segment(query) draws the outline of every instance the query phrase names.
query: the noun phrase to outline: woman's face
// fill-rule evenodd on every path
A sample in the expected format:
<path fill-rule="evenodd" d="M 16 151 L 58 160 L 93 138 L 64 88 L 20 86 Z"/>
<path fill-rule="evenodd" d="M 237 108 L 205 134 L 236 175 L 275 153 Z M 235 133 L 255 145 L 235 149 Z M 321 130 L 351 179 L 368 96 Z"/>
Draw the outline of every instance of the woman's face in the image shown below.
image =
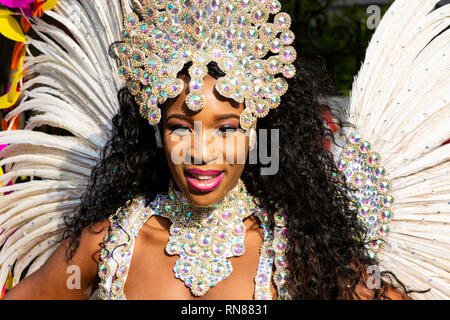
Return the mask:
<path fill-rule="evenodd" d="M 204 85 L 202 90 L 205 100 L 205 105 L 203 109 L 197 112 L 190 111 L 185 104 L 186 97 L 189 92 L 189 76 L 182 77 L 185 83 L 183 92 L 176 98 L 168 101 L 163 108 L 162 122 L 163 126 L 161 131 L 165 152 L 172 175 L 180 191 L 192 202 L 199 206 L 206 206 L 214 204 L 222 200 L 226 193 L 235 187 L 243 171 L 248 152 L 248 135 L 240 128 L 239 121 L 240 115 L 244 109 L 244 105 L 223 97 L 215 89 L 216 80 L 208 74 L 204 79 Z"/>

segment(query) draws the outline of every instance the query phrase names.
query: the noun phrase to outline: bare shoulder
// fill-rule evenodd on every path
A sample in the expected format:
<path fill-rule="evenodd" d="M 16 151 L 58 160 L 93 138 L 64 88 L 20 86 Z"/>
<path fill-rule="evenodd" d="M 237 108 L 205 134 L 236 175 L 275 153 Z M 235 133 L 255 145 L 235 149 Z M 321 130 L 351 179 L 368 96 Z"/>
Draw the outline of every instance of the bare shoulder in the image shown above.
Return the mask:
<path fill-rule="evenodd" d="M 64 240 L 57 248 L 45 263 L 37 270 L 18 283 L 14 288 L 5 295 L 3 299 L 34 299 L 38 300 L 53 299 L 88 299 L 92 293 L 94 284 L 97 277 L 97 267 L 104 238 L 109 230 L 110 220 L 106 219 L 83 229 L 80 238 L 79 245 L 72 258 L 69 260 L 68 251 L 70 244 L 70 239 Z"/>

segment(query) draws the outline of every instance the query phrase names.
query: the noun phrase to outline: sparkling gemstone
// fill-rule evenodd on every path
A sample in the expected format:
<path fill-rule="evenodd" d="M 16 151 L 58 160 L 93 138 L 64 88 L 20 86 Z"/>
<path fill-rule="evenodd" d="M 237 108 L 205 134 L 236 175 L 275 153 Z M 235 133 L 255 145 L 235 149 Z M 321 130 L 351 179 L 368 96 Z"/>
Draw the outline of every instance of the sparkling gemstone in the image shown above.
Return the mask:
<path fill-rule="evenodd" d="M 292 63 L 295 59 L 296 57 L 296 53 L 294 48 L 290 47 L 285 47 L 285 48 L 281 50 L 280 57 L 282 62 L 288 64 Z"/>
<path fill-rule="evenodd" d="M 203 234 L 200 238 L 199 244 L 202 246 L 207 246 L 211 244 L 212 240 L 212 238 L 210 234 Z"/>
<path fill-rule="evenodd" d="M 286 267 L 287 264 L 286 261 L 285 257 L 282 255 L 280 255 L 276 257 L 276 261 L 279 266 L 282 267 Z"/>
<path fill-rule="evenodd" d="M 118 271 L 118 273 L 122 275 L 123 276 L 127 274 L 128 270 L 129 269 L 125 266 L 121 266 Z"/>
<path fill-rule="evenodd" d="M 157 61 L 155 59 L 151 58 L 152 59 L 149 59 L 147 64 L 148 68 L 154 72 L 156 70 L 157 66 Z"/>
<path fill-rule="evenodd" d="M 205 102 L 203 96 L 199 93 L 192 92 L 187 96 L 186 101 L 188 108 L 193 111 L 197 111 L 203 108 Z"/>
<path fill-rule="evenodd" d="M 223 219 L 227 220 L 228 219 L 230 218 L 232 214 L 231 213 L 230 211 L 224 211 L 222 214 Z"/>
<path fill-rule="evenodd" d="M 253 17 L 255 21 L 260 23 L 265 21 L 266 15 L 264 11 L 262 10 L 255 10 L 253 14 Z"/>
<path fill-rule="evenodd" d="M 214 266 L 214 272 L 217 274 L 221 274 L 225 271 L 225 267 L 222 265 L 224 264 L 218 263 Z"/>
<path fill-rule="evenodd" d="M 239 243 L 235 243 L 237 244 L 234 244 L 232 250 L 235 255 L 242 255 L 244 253 L 245 249 L 243 245 L 244 244 Z"/>
<path fill-rule="evenodd" d="M 254 51 L 258 57 L 262 57 L 266 54 L 267 50 L 265 43 L 259 42 L 257 43 L 256 43 L 254 47 Z"/>
<path fill-rule="evenodd" d="M 210 5 L 212 10 L 215 11 L 217 11 L 219 9 L 223 2 L 223 0 L 212 0 Z"/>
<path fill-rule="evenodd" d="M 274 19 L 274 23 L 279 29 L 284 30 L 288 30 L 290 26 L 291 22 L 290 16 L 286 13 L 283 12 L 276 15 Z"/>
<path fill-rule="evenodd" d="M 380 185 L 380 190 L 384 192 L 388 191 L 389 189 L 390 191 L 390 186 L 389 182 L 385 181 L 383 181 Z"/>
<path fill-rule="evenodd" d="M 270 57 L 267 62 L 268 67 L 271 73 L 274 74 L 278 73 L 280 68 L 280 65 L 278 59 L 275 57 Z"/>
<path fill-rule="evenodd" d="M 269 8 L 270 13 L 274 14 L 278 13 L 281 9 L 281 5 L 279 1 L 278 0 L 276 1 L 270 1 L 268 8 Z"/>
<path fill-rule="evenodd" d="M 235 226 L 233 230 L 233 233 L 238 236 L 243 234 L 245 230 L 245 226 L 241 224 L 240 224 L 236 226 Z"/>
<path fill-rule="evenodd" d="M 370 149 L 370 144 L 367 142 L 363 142 L 360 148 L 361 152 L 363 153 L 367 153 Z"/>
<path fill-rule="evenodd" d="M 218 60 L 222 58 L 223 57 L 223 53 L 222 49 L 218 48 L 214 48 L 216 49 L 213 49 L 212 53 L 215 59 Z"/>
<path fill-rule="evenodd" d="M 379 156 L 375 154 L 371 154 L 371 156 L 369 158 L 369 163 L 373 165 L 376 165 L 377 164 L 379 160 Z"/>
<path fill-rule="evenodd" d="M 287 221 L 287 216 L 286 214 L 278 213 L 275 216 L 275 223 L 280 226 L 285 226 Z"/>
<path fill-rule="evenodd" d="M 367 216 L 370 212 L 370 207 L 368 205 L 365 205 L 361 206 L 359 213 L 363 216 Z"/>
<path fill-rule="evenodd" d="M 281 40 L 284 45 L 288 45 L 292 44 L 295 38 L 295 36 L 293 32 L 292 31 L 288 31 L 283 33 L 282 33 L 280 37 Z"/>
<path fill-rule="evenodd" d="M 185 251 L 188 255 L 193 255 L 197 254 L 197 253 L 199 249 L 197 245 L 198 244 L 192 243 L 188 243 L 190 244 L 186 244 L 188 245 L 184 247 Z"/>
<path fill-rule="evenodd" d="M 178 251 L 178 246 L 176 242 L 169 242 L 166 247 L 166 251 L 167 253 L 172 255 L 177 253 Z"/>
<path fill-rule="evenodd" d="M 203 81 L 199 79 L 196 79 L 191 81 L 191 90 L 200 90 L 203 86 Z"/>
<path fill-rule="evenodd" d="M 351 142 L 356 144 L 360 142 L 361 138 L 361 136 L 359 134 L 355 133 L 353 133 L 350 138 L 350 140 Z"/>
<path fill-rule="evenodd" d="M 283 76 L 285 76 L 287 78 L 293 78 L 295 76 L 296 72 L 296 70 L 294 66 L 292 65 L 285 65 L 283 69 Z"/>
<path fill-rule="evenodd" d="M 288 277 L 288 273 L 284 271 L 283 271 L 279 273 L 277 277 L 277 280 L 279 284 L 284 285 L 287 283 Z"/>
<path fill-rule="evenodd" d="M 130 15 L 127 19 L 127 22 L 129 26 L 135 26 L 137 22 L 137 20 L 135 16 L 133 14 L 131 17 Z"/>
<path fill-rule="evenodd" d="M 261 285 L 265 284 L 268 278 L 267 277 L 265 274 L 260 274 L 258 275 L 256 280 L 257 284 Z"/>
<path fill-rule="evenodd" d="M 228 234 L 226 232 L 222 231 L 221 230 L 218 234 L 218 237 L 223 240 L 227 238 L 228 236 Z"/>
<path fill-rule="evenodd" d="M 382 211 L 381 218 L 383 222 L 386 222 L 390 220 L 392 215 L 391 211 L 388 209 L 386 209 Z"/>
<path fill-rule="evenodd" d="M 389 195 L 388 195 L 384 198 L 383 202 L 386 207 L 391 207 L 393 203 L 393 197 Z"/>
<path fill-rule="evenodd" d="M 270 48 L 271 52 L 274 53 L 280 53 L 280 52 L 283 47 L 283 45 L 280 39 L 276 38 L 272 41 Z"/>
<path fill-rule="evenodd" d="M 120 67 L 119 72 L 122 77 L 128 77 L 128 70 L 124 67 Z"/>
<path fill-rule="evenodd" d="M 203 259 L 210 259 L 211 257 L 211 253 L 210 249 L 205 248 L 207 249 L 203 249 L 201 257 Z"/>
<path fill-rule="evenodd" d="M 241 113 L 240 120 L 240 124 L 243 129 L 246 130 L 250 129 L 250 128 L 253 124 L 254 118 L 253 120 L 253 116 L 250 110 L 249 109 L 245 109 L 244 112 Z M 247 104 L 248 106 L 248 103 Z"/>
<path fill-rule="evenodd" d="M 256 40 L 258 38 L 259 34 L 257 29 L 255 28 L 249 28 L 246 34 L 248 39 L 252 40 Z"/>
<path fill-rule="evenodd" d="M 341 160 L 340 159 L 338 163 L 338 167 L 340 170 L 344 170 L 346 169 L 348 164 L 347 161 L 346 161 L 342 159 Z"/>
<path fill-rule="evenodd" d="M 382 225 L 379 230 L 379 233 L 383 236 L 387 235 L 389 232 L 389 227 L 386 225 Z"/>
<path fill-rule="evenodd" d="M 107 276 L 109 269 L 107 265 L 105 264 L 103 264 L 99 266 L 99 270 L 100 272 L 103 276 Z"/>
<path fill-rule="evenodd" d="M 257 300 L 266 300 L 270 299 L 269 295 L 265 292 L 267 291 L 262 290 L 259 290 L 255 291 L 255 296 Z"/>
<path fill-rule="evenodd" d="M 140 27 L 140 30 L 142 34 L 147 34 L 149 32 L 149 28 L 148 25 L 144 24 Z"/>
<path fill-rule="evenodd" d="M 286 243 L 282 242 L 278 242 L 280 243 L 277 243 L 276 248 L 277 250 L 281 251 L 285 250 L 287 246 L 286 247 Z"/>

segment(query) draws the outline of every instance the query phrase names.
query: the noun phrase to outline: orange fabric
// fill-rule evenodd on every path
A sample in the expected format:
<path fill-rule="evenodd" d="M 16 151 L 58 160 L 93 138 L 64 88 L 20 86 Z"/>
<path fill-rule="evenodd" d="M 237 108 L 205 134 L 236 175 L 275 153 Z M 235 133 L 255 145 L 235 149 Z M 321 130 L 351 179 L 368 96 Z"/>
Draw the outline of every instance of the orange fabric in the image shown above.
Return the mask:
<path fill-rule="evenodd" d="M 14 48 L 12 58 L 11 69 L 12 71 L 16 69 L 17 69 L 20 59 L 23 54 L 25 50 L 25 44 L 20 42 L 16 42 L 16 44 Z"/>
<path fill-rule="evenodd" d="M 8 126 L 8 122 L 4 119 L 2 119 L 1 122 L 1 129 L 2 131 L 6 131 Z"/>
<path fill-rule="evenodd" d="M 43 13 L 42 7 L 44 3 L 45 5 L 46 0 L 42 1 L 35 0 L 33 4 L 33 16 L 35 16 L 42 17 Z"/>
<path fill-rule="evenodd" d="M 29 30 L 31 25 L 30 24 L 26 17 L 25 16 L 21 16 L 21 20 L 20 21 L 23 29 L 25 33 Z"/>

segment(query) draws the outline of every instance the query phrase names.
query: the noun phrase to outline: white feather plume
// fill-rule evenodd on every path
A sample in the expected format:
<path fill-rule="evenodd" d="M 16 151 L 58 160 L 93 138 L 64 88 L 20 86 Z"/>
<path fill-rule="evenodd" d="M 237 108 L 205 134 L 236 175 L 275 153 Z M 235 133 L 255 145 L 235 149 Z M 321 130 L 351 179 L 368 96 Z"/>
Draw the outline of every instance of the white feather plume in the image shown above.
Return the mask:
<path fill-rule="evenodd" d="M 64 227 L 63 218 L 71 215 L 80 202 L 80 195 L 84 192 L 93 167 L 99 159 L 99 153 L 110 136 L 112 128 L 111 120 L 118 110 L 117 92 L 124 84 L 118 73 L 116 63 L 109 55 L 109 48 L 112 43 L 120 41 L 123 11 L 120 1 L 86 0 L 59 0 L 54 10 L 45 13 L 65 29 L 49 24 L 38 18 L 31 19 L 32 27 L 39 39 L 27 38 L 28 49 L 24 67 L 25 79 L 21 103 L 6 116 L 7 121 L 26 111 L 31 111 L 32 115 L 23 131 L 0 132 L 0 144 L 9 144 L 0 154 L 0 166 L 7 165 L 7 171 L 0 179 L 0 235 L 0 242 L 3 246 L 0 252 L 0 288 L 4 283 L 10 270 L 15 275 L 13 286 L 19 281 L 25 268 L 29 267 L 26 276 L 37 270 L 48 258 L 59 244 Z M 67 130 L 74 136 L 60 136 L 52 135 L 32 130 L 43 125 L 47 125 Z M 40 178 L 29 182 L 6 185 L 10 181 L 15 181 L 20 175 Z M 34 47 L 40 53 L 34 57 L 28 47 Z"/>
<path fill-rule="evenodd" d="M 437 0 L 412 1 L 408 0 L 396 0 L 385 14 L 369 45 L 363 65 L 353 85 L 349 112 L 350 122 L 357 126 L 354 130 L 371 143 L 372 149 L 379 153 L 389 181 L 392 186 L 394 200 L 393 217 L 389 226 L 390 232 L 386 240 L 388 245 L 378 256 L 381 267 L 392 272 L 411 289 L 431 289 L 427 294 L 412 293 L 413 298 L 450 299 L 450 161 L 450 145 L 443 145 L 450 137 L 450 4 L 434 10 Z"/>

